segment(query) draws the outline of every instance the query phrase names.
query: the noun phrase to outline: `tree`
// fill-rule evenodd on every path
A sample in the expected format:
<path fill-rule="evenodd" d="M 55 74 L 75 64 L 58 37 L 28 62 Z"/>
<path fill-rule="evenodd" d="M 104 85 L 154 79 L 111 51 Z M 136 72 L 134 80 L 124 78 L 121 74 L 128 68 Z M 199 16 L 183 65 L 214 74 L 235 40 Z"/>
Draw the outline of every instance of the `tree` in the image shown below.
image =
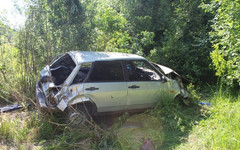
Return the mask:
<path fill-rule="evenodd" d="M 52 57 L 56 54 L 72 50 L 108 51 L 112 51 L 138 54 L 146 57 L 159 63 L 164 64 L 195 81 L 203 80 L 204 81 L 210 79 L 208 75 L 212 73 L 209 67 L 210 59 L 209 54 L 211 50 L 211 45 L 208 33 L 211 29 L 208 21 L 212 17 L 210 13 L 206 13 L 199 7 L 201 0 L 192 1 L 188 0 L 178 0 L 174 1 L 168 0 L 109 0 L 94 1 L 88 0 L 83 1 L 77 0 L 55 1 L 57 0 L 31 0 L 32 5 L 28 10 L 28 18 L 26 22 L 26 27 L 21 33 L 19 45 L 22 53 L 25 56 L 31 57 L 33 68 L 39 69 L 44 64 L 49 63 Z"/>
<path fill-rule="evenodd" d="M 201 0 L 192 1 L 188 0 L 181 0 L 172 2 L 172 7 L 168 8 L 173 12 L 168 16 L 172 19 L 166 20 L 168 27 L 163 28 L 162 35 L 158 37 L 154 49 L 150 51 L 150 58 L 174 69 L 178 72 L 185 76 L 193 81 L 211 81 L 213 76 L 213 71 L 208 67 L 211 62 L 209 55 L 211 51 L 211 46 L 210 39 L 208 33 L 211 29 L 209 21 L 212 17 L 211 13 L 206 13 L 203 9 L 199 8 L 200 3 L 201 5 Z M 159 32 L 155 31 L 155 35 Z"/>
<path fill-rule="evenodd" d="M 216 75 L 222 77 L 222 81 L 228 85 L 234 86 L 234 81 L 240 85 L 240 28 L 240 0 L 211 0 L 210 4 L 205 3 L 203 6 L 208 12 L 212 12 L 214 14 L 214 18 L 212 20 L 213 24 L 212 26 L 213 30 L 210 34 L 212 38 L 211 42 L 212 42 L 214 50 L 211 53 L 211 58 L 214 66 L 216 70 Z"/>

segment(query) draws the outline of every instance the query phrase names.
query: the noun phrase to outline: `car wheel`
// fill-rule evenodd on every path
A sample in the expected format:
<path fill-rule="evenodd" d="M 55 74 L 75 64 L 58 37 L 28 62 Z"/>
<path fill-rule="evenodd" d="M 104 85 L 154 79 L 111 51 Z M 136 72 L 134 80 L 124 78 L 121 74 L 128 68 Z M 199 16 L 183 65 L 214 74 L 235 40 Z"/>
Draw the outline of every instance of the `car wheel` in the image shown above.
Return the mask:
<path fill-rule="evenodd" d="M 74 106 L 72 110 L 69 113 L 69 122 L 70 126 L 74 127 L 78 127 L 84 125 L 88 120 L 89 122 L 90 118 L 87 107 L 85 107 L 82 105 L 77 105 L 75 106 Z"/>
<path fill-rule="evenodd" d="M 175 99 L 176 100 L 180 102 L 182 104 L 189 106 L 190 104 L 190 98 L 185 98 L 181 95 L 180 94 L 176 96 Z"/>

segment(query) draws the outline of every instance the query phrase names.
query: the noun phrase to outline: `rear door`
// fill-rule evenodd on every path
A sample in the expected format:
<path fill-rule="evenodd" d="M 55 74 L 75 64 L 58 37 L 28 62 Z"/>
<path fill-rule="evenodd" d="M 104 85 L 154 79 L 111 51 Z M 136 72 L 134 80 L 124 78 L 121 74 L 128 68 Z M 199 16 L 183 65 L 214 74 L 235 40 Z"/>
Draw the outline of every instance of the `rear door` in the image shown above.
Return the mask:
<path fill-rule="evenodd" d="M 84 85 L 84 94 L 87 98 L 88 97 L 94 101 L 97 106 L 98 113 L 99 112 L 104 112 L 121 110 L 125 109 L 125 108 L 127 101 L 127 83 L 124 76 L 123 69 L 122 61 L 98 61 L 100 62 L 95 62 L 88 78 L 85 84 Z"/>
<path fill-rule="evenodd" d="M 126 69 L 128 82 L 127 81 L 128 95 L 127 108 L 130 109 L 138 109 L 147 108 L 151 106 L 155 103 L 160 100 L 161 96 L 161 94 L 160 90 L 166 86 L 162 81 L 162 77 L 150 63 L 145 60 L 131 60 L 125 62 L 125 66 L 124 68 Z"/>

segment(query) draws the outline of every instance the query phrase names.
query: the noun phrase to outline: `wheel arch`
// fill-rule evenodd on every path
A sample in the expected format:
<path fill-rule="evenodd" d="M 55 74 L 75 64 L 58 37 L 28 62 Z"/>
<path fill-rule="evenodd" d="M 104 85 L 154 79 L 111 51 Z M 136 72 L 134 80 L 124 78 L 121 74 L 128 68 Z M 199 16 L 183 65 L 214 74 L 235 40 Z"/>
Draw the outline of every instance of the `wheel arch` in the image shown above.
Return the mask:
<path fill-rule="evenodd" d="M 69 105 L 73 106 L 74 107 L 78 107 L 76 106 L 83 105 L 85 108 L 86 106 L 86 108 L 90 114 L 91 115 L 93 115 L 96 111 L 97 113 L 97 106 L 94 101 L 89 98 L 84 97 L 82 98 L 76 99 L 70 102 Z"/>

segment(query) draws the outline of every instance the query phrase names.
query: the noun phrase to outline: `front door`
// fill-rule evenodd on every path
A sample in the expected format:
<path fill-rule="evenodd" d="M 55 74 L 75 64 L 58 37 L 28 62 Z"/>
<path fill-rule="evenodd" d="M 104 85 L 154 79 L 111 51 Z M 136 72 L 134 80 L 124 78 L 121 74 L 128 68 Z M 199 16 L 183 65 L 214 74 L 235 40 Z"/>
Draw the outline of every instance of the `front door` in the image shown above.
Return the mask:
<path fill-rule="evenodd" d="M 128 95 L 127 108 L 130 109 L 138 109 L 147 108 L 153 105 L 158 101 L 160 100 L 162 92 L 160 90 L 165 87 L 165 83 L 162 82 L 162 78 L 160 73 L 153 67 L 150 63 L 144 60 L 132 60 L 130 61 L 126 61 L 125 64 L 125 68 L 127 73 L 128 83 L 127 81 Z"/>

